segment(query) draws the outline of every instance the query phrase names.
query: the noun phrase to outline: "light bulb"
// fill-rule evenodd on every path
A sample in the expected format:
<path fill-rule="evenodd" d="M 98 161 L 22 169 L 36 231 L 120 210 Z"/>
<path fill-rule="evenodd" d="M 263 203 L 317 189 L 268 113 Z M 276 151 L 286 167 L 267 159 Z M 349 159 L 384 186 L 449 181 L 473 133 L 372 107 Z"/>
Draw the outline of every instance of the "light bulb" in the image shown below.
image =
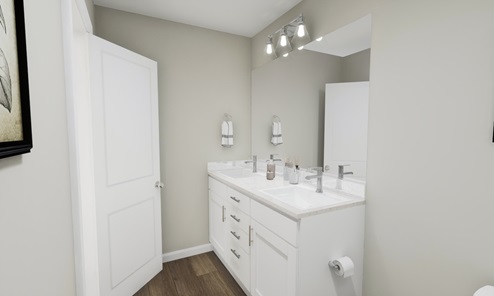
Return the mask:
<path fill-rule="evenodd" d="M 283 35 L 281 35 L 280 45 L 283 47 L 287 46 L 287 37 L 284 33 Z"/>
<path fill-rule="evenodd" d="M 273 45 L 271 44 L 267 44 L 266 49 L 266 53 L 270 55 L 271 54 L 273 53 Z"/>
<path fill-rule="evenodd" d="M 300 23 L 298 26 L 297 36 L 298 35 L 300 37 L 304 37 L 305 35 L 305 27 L 303 23 Z"/>

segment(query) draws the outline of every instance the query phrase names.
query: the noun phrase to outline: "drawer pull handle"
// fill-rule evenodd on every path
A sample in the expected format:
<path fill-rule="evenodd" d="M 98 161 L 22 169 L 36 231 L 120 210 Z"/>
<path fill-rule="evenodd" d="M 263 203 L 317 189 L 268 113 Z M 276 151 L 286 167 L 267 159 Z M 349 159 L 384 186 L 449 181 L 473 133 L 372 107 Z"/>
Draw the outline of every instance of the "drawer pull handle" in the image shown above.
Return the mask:
<path fill-rule="evenodd" d="M 237 222 L 240 222 L 240 218 L 238 218 L 234 215 L 231 215 L 229 216 Z"/>
<path fill-rule="evenodd" d="M 225 206 L 222 206 L 222 222 L 226 221 L 225 220 Z"/>
<path fill-rule="evenodd" d="M 231 252 L 235 255 L 237 259 L 240 259 L 240 254 L 237 254 L 236 251 L 237 250 L 231 249 Z"/>
<path fill-rule="evenodd" d="M 240 236 L 235 233 L 237 232 L 231 231 L 229 232 L 238 240 L 240 240 Z"/>
<path fill-rule="evenodd" d="M 240 203 L 240 199 L 235 198 L 237 197 L 231 196 L 230 197 L 231 199 L 238 203 Z"/>

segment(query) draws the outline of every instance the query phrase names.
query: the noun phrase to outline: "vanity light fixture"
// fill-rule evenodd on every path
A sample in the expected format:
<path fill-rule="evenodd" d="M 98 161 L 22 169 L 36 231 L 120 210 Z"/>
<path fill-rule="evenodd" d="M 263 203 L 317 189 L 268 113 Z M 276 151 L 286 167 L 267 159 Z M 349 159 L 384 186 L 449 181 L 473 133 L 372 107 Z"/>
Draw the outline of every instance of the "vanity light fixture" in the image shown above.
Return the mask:
<path fill-rule="evenodd" d="M 305 25 L 303 16 L 301 13 L 297 18 L 293 20 L 272 34 L 268 36 L 265 49 L 265 53 L 273 59 L 274 59 L 280 56 L 287 57 L 291 51 L 295 48 L 299 50 L 303 49 L 305 45 L 311 41 L 310 36 Z M 277 34 L 278 38 L 275 48 L 273 44 L 273 40 Z"/>

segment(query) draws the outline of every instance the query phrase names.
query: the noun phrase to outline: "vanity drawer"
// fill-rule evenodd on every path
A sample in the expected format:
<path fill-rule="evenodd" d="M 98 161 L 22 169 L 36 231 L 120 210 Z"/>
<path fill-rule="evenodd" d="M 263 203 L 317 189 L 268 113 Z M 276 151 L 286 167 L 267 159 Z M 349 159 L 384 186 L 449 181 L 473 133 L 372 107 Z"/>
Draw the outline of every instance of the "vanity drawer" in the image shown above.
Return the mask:
<path fill-rule="evenodd" d="M 229 265 L 233 272 L 246 288 L 249 289 L 250 287 L 250 257 L 237 243 L 232 243 L 229 250 L 227 250 L 228 265 Z"/>
<path fill-rule="evenodd" d="M 227 234 L 226 234 L 228 238 L 231 243 L 230 245 L 237 245 L 241 247 L 247 254 L 250 254 L 249 238 L 249 233 L 244 231 L 237 226 L 239 225 L 234 225 L 230 222 L 227 227 Z"/>
<path fill-rule="evenodd" d="M 252 201 L 252 213 L 251 217 L 265 227 L 292 245 L 292 246 L 297 247 L 297 243 L 298 223 L 279 213 L 255 201 Z"/>
<path fill-rule="evenodd" d="M 227 190 L 227 195 L 226 197 L 229 202 L 236 207 L 240 209 L 244 212 L 249 215 L 250 213 L 250 198 L 243 194 L 235 190 L 228 187 Z"/>
<path fill-rule="evenodd" d="M 250 223 L 250 217 L 245 213 L 239 209 L 233 206 L 229 205 L 226 212 L 226 220 L 229 224 L 239 228 L 240 229 L 245 232 L 248 232 Z"/>

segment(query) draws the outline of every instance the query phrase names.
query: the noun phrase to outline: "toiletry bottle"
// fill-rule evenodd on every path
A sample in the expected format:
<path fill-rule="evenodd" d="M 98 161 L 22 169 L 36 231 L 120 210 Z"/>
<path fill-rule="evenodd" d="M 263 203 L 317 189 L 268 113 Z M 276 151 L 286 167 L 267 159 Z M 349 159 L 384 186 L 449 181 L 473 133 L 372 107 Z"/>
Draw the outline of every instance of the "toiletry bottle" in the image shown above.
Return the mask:
<path fill-rule="evenodd" d="M 273 160 L 269 160 L 267 165 L 266 176 L 267 180 L 273 180 L 275 176 L 275 165 Z"/>
<path fill-rule="evenodd" d="M 292 168 L 292 170 L 290 174 L 289 181 L 290 184 L 298 184 L 299 180 L 299 168 L 297 164 L 296 166 Z"/>
<path fill-rule="evenodd" d="M 283 171 L 283 175 L 284 181 L 289 181 L 289 177 L 292 170 L 293 164 L 288 157 L 285 162 L 284 170 Z"/>

